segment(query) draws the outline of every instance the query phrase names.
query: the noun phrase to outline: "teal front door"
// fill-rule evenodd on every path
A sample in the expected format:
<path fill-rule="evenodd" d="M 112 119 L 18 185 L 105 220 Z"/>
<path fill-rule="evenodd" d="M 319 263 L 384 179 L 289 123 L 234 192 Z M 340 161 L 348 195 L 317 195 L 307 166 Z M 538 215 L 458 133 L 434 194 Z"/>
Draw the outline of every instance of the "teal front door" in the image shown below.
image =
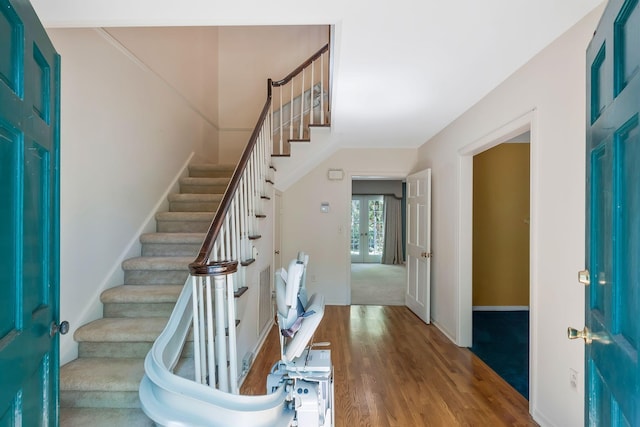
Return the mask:
<path fill-rule="evenodd" d="M 0 426 L 54 426 L 58 424 L 58 339 L 55 326 L 59 315 L 59 123 L 59 58 L 31 6 L 27 0 L 0 0 L 0 326 Z"/>
<path fill-rule="evenodd" d="M 586 257 L 589 279 L 584 275 L 586 290 L 586 379 L 585 424 L 591 426 L 640 426 L 640 366 L 638 360 L 638 351 L 640 344 L 640 45 L 640 8 L 637 0 L 610 0 L 587 52 L 587 244 Z"/>

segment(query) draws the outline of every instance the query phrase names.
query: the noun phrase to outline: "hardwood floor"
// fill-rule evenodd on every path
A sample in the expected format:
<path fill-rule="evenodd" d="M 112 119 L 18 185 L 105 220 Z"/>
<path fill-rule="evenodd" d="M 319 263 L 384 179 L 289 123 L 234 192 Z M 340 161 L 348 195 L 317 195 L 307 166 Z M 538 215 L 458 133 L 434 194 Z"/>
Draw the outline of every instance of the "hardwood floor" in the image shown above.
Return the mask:
<path fill-rule="evenodd" d="M 436 426 L 537 426 L 528 413 L 528 402 L 516 391 L 467 349 L 455 346 L 434 326 L 424 324 L 404 306 L 327 306 L 323 320 L 316 334 L 315 342 L 330 341 L 334 368 L 336 427 L 349 426 Z M 241 394 L 264 394 L 266 376 L 272 365 L 279 357 L 279 342 L 275 326 L 242 387 Z"/>

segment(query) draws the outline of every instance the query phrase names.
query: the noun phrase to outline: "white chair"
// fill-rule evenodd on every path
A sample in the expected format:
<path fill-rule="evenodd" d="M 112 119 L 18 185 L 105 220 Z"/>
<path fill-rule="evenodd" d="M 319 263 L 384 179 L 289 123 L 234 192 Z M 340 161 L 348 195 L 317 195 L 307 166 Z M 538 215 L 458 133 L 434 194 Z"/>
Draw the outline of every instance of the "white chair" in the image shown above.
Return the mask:
<path fill-rule="evenodd" d="M 280 268 L 275 275 L 275 287 L 278 316 L 278 323 L 280 330 L 281 358 L 284 363 L 290 363 L 296 358 L 301 357 L 305 349 L 309 344 L 324 315 L 324 297 L 315 293 L 308 300 L 305 282 L 306 276 L 306 268 L 308 264 L 309 256 L 300 251 L 297 259 L 291 260 L 287 270 Z"/>

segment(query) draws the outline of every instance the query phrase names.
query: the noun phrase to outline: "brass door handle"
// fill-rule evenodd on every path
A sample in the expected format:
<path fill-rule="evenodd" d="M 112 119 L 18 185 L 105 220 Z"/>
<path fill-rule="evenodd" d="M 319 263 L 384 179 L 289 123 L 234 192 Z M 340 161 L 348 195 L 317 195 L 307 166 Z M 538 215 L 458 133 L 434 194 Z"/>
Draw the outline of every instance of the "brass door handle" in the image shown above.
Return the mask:
<path fill-rule="evenodd" d="M 590 285 L 590 275 L 589 271 L 585 269 L 586 270 L 579 271 L 578 274 L 578 282 L 586 286 Z"/>
<path fill-rule="evenodd" d="M 583 330 L 578 330 L 574 328 L 570 327 L 567 330 L 568 339 L 572 339 L 571 340 L 580 338 L 584 340 L 585 344 L 591 344 L 592 340 L 592 336 L 590 330 L 585 326 Z"/>

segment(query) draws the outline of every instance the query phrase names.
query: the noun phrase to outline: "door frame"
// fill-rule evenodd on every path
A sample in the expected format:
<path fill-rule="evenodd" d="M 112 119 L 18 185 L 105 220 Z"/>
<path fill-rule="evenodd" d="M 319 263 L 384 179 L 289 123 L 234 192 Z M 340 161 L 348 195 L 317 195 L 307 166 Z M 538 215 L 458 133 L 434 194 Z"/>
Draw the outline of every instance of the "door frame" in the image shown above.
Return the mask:
<path fill-rule="evenodd" d="M 537 216 L 539 169 L 539 150 L 537 120 L 537 110 L 533 109 L 507 123 L 495 130 L 458 150 L 459 166 L 459 191 L 458 258 L 458 275 L 459 283 L 458 300 L 457 345 L 464 347 L 472 347 L 472 262 L 473 252 L 472 248 L 473 214 L 473 156 L 505 142 L 527 131 L 531 133 L 530 150 L 530 210 L 529 263 L 530 267 L 529 280 L 530 311 L 529 342 L 529 409 L 535 408 L 535 400 L 537 393 L 536 375 L 537 347 L 537 316 L 538 294 L 537 284 L 538 244 Z"/>
<path fill-rule="evenodd" d="M 351 203 L 353 188 L 352 184 L 354 179 L 371 178 L 376 178 L 392 180 L 405 180 L 409 173 L 402 171 L 396 171 L 378 172 L 368 171 L 364 172 L 360 171 L 347 171 L 345 179 L 348 179 L 348 188 L 346 189 L 345 202 L 349 208 L 346 213 L 343 222 L 344 225 L 339 233 L 350 233 L 351 221 Z M 351 262 L 350 239 L 346 239 L 346 243 L 343 248 L 344 252 L 343 253 L 346 260 L 346 284 L 345 288 L 346 296 L 346 305 L 351 305 Z"/>

